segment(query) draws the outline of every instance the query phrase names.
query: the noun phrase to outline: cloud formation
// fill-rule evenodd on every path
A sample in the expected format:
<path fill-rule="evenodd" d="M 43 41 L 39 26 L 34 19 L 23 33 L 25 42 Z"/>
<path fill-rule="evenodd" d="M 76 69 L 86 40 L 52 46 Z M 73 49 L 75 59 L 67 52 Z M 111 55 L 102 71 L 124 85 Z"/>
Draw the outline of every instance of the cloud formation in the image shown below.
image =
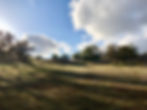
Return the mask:
<path fill-rule="evenodd" d="M 72 0 L 71 4 L 72 10 L 71 14 L 72 16 L 73 23 L 76 29 L 82 29 L 94 37 L 113 37 L 127 33 L 133 33 L 137 31 L 142 29 L 143 26 L 147 25 L 147 8 L 146 3 L 147 5 L 147 0 Z"/>
<path fill-rule="evenodd" d="M 120 40 L 118 44 L 119 46 L 126 45 L 131 45 L 129 44 L 134 45 L 135 45 L 140 53 L 142 53 L 147 52 L 147 40 L 146 36 L 139 37 L 141 36 L 138 35 L 129 35 Z"/>
<path fill-rule="evenodd" d="M 71 49 L 69 45 L 63 42 L 58 42 L 54 40 L 49 37 L 41 35 L 34 35 L 30 36 L 25 36 L 24 38 L 29 41 L 30 44 L 33 48 L 34 46 L 34 48 L 31 54 L 34 56 L 41 56 L 45 58 L 47 58 L 51 56 L 52 54 L 56 54 L 61 55 L 63 53 L 67 53 L 68 55 L 71 51 Z"/>
<path fill-rule="evenodd" d="M 141 35 L 144 34 L 143 30 L 145 29 L 145 33 L 147 30 L 145 28 L 147 25 L 147 8 L 146 3 L 147 5 L 147 0 L 72 0 L 70 5 L 71 9 L 71 15 L 73 24 L 76 30 L 83 30 L 88 34 L 94 39 L 98 41 L 101 40 L 107 41 L 118 40 L 124 39 L 125 36 L 126 38 L 128 34 L 135 35 L 133 34 L 137 34 L 139 35 L 138 40 L 139 38 L 140 42 L 136 42 L 133 40 L 135 36 L 131 36 L 131 40 L 134 44 L 141 43 L 144 38 L 145 40 L 145 37 Z"/>

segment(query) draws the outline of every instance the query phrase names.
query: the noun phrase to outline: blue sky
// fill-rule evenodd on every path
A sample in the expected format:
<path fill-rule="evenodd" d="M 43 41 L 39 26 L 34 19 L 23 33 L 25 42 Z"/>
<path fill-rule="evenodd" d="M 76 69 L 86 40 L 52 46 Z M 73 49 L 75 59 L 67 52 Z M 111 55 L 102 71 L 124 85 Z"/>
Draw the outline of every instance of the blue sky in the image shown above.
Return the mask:
<path fill-rule="evenodd" d="M 66 52 L 67 53 L 72 53 L 80 49 L 80 50 L 84 48 L 88 45 L 94 44 L 98 45 L 101 50 L 106 50 L 107 46 L 113 43 L 119 46 L 133 44 L 138 48 L 140 52 L 147 52 L 147 15 L 147 11 L 146 3 L 147 5 L 147 0 L 116 0 L 99 0 L 0 0 L 0 29 L 6 29 L 13 32 L 21 37 L 25 34 L 26 38 L 34 45 L 36 46 L 36 52 L 47 57 L 50 52 L 62 53 Z M 50 44 L 53 44 L 50 48 Z"/>
<path fill-rule="evenodd" d="M 54 39 L 54 40 L 67 42 L 70 45 L 75 46 L 81 41 L 83 33 L 78 31 L 75 31 L 73 27 L 70 15 L 70 8 L 69 6 L 70 0 L 0 0 L 0 19 L 3 19 L 13 27 L 21 34 L 25 33 L 30 34 L 42 34 L 50 37 Z"/>

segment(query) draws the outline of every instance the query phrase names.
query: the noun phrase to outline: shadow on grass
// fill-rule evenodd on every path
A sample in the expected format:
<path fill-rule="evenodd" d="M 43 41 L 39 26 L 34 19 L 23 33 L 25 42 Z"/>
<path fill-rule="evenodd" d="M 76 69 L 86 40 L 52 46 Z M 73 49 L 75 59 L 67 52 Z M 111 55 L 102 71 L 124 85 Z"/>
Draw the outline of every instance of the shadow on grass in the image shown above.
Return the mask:
<path fill-rule="evenodd" d="M 112 87 L 108 87 L 101 85 L 88 85 L 82 84 L 78 82 L 72 81 L 72 79 L 94 80 L 97 81 L 101 80 L 104 81 L 113 81 L 117 83 L 121 82 L 127 84 L 131 84 L 146 85 L 147 83 L 147 82 L 142 82 L 134 80 L 120 78 L 108 77 L 109 76 L 96 75 L 88 73 L 83 74 L 79 74 L 75 72 L 70 72 L 54 70 L 49 69 L 45 68 L 42 68 L 35 66 L 32 67 L 37 71 L 30 73 L 32 80 L 26 81 L 22 81 L 21 79 L 17 78 L 15 82 L 1 78 L 0 81 L 4 81 L 11 84 L 9 85 L 11 86 L 1 87 L 0 88 L 0 109 L 5 110 L 13 110 L 11 109 L 20 110 L 99 110 L 97 109 L 104 110 L 138 110 L 138 109 L 142 110 L 146 110 L 147 106 L 145 102 L 147 98 L 147 91 L 126 89 L 124 88 Z M 45 74 L 45 78 L 35 78 L 35 74 L 41 72 L 41 74 Z M 56 96 L 52 96 L 51 92 L 56 90 L 55 95 Z"/>
<path fill-rule="evenodd" d="M 61 70 L 50 69 L 42 68 L 34 66 L 32 67 L 36 68 L 36 70 L 41 72 L 46 73 L 49 75 L 52 75 L 54 77 L 63 77 L 72 78 L 79 79 L 90 80 L 109 81 L 124 83 L 128 84 L 141 85 L 147 85 L 147 80 L 139 80 L 131 78 L 126 78 L 114 76 L 111 76 L 99 74 L 95 75 L 97 74 L 93 74 L 85 72 L 84 74 L 79 74 L 78 72 L 74 72 L 70 71 L 69 72 Z"/>

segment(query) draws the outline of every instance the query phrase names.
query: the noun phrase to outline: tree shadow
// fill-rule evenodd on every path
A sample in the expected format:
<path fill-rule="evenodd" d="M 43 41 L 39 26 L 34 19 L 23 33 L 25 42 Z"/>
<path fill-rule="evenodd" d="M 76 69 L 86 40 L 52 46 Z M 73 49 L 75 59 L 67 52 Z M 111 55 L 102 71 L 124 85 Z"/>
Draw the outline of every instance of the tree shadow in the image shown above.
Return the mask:
<path fill-rule="evenodd" d="M 80 74 L 76 72 L 72 72 L 60 71 L 51 69 L 36 67 L 38 66 L 33 66 L 34 69 L 35 67 L 35 71 L 29 73 L 32 78 L 32 80 L 26 81 L 24 81 L 20 78 L 16 78 L 15 82 L 1 78 L 0 81 L 4 81 L 11 84 L 9 85 L 11 86 L 1 87 L 0 86 L 0 91 L 4 95 L 0 95 L 0 103 L 1 107 L 0 108 L 3 110 L 10 110 L 10 108 L 11 107 L 15 108 L 15 110 L 30 110 L 41 110 L 39 109 L 46 110 L 98 110 L 96 109 L 105 110 L 119 110 L 123 109 L 128 110 L 146 110 L 147 104 L 146 106 L 144 102 L 147 98 L 147 91 L 143 90 L 134 90 L 127 88 L 115 87 L 99 85 L 91 84 L 93 85 L 88 85 L 77 82 L 72 80 L 73 79 L 91 80 L 100 81 L 100 80 L 105 81 L 112 81 L 118 83 L 122 83 L 136 85 L 146 85 L 147 83 L 147 82 L 141 82 L 134 80 L 120 78 L 114 77 L 108 77 L 108 76 L 89 74 L 91 73 Z M 49 91 L 48 94 L 50 94 L 53 88 L 57 88 L 57 94 L 63 98 L 59 98 L 57 95 L 53 98 L 45 95 L 43 92 L 47 90 Z M 35 100 L 36 102 L 31 105 L 26 104 L 25 108 L 23 105 L 27 99 L 29 103 L 30 100 Z M 35 75 L 38 74 L 45 74 L 45 78 L 36 78 Z M 6 103 L 10 103 L 10 107 L 8 106 L 8 107 L 3 104 Z M 16 103 L 12 104 L 11 105 L 11 101 L 13 101 Z M 25 95 L 30 98 L 28 98 L 28 99 L 24 97 Z M 59 88 L 65 88 L 65 90 L 65 91 L 61 90 L 64 90 Z M 1 98 L 3 98 L 4 102 L 2 102 Z M 64 92 L 68 91 L 68 94 Z M 126 104 L 130 102 L 132 104 Z M 14 95 L 11 94 L 14 92 Z M 24 96 L 20 95 L 25 94 Z M 30 99 L 31 96 L 33 99 Z"/>

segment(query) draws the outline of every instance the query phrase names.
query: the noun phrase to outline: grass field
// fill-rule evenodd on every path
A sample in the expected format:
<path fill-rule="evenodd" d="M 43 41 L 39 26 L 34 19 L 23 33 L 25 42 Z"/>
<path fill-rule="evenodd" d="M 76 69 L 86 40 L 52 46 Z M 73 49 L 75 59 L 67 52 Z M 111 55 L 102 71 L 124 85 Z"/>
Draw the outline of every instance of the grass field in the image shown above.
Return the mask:
<path fill-rule="evenodd" d="M 73 65 L 69 65 L 50 63 L 38 61 L 34 61 L 32 65 L 28 65 L 20 63 L 12 64 L 0 64 L 0 110 L 146 110 L 147 108 L 147 66 L 127 66 L 94 64 L 78 65 L 80 66 Z"/>

